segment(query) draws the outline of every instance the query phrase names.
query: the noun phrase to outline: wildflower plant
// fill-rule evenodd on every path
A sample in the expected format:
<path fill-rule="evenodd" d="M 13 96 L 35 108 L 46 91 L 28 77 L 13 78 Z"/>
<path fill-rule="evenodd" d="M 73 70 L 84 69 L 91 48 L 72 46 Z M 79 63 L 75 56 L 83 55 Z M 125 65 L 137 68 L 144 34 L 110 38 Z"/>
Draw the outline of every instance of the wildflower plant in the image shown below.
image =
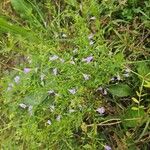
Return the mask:
<path fill-rule="evenodd" d="M 127 41 L 123 42 L 125 34 L 120 35 L 114 13 L 122 11 L 125 6 L 119 2 L 111 1 L 108 6 L 107 1 L 98 2 L 94 0 L 79 2 L 69 0 L 61 3 L 44 1 L 42 2 L 31 1 L 11 0 L 12 11 L 16 11 L 16 15 L 4 14 L 0 19 L 0 30 L 2 33 L 1 43 L 2 55 L 9 57 L 9 69 L 3 68 L 2 80 L 0 81 L 1 93 L 2 114 L 1 118 L 2 122 L 1 139 L 2 146 L 5 150 L 9 147 L 31 149 L 89 149 L 105 149 L 110 150 L 119 147 L 121 143 L 125 147 L 138 146 L 132 141 L 139 136 L 138 143 L 145 134 L 146 130 L 149 130 L 148 126 L 149 122 L 141 118 L 148 118 L 145 108 L 145 104 L 140 105 L 143 101 L 143 94 L 145 82 L 149 82 L 149 73 L 148 69 L 149 63 L 143 67 L 134 65 L 129 67 L 130 58 L 135 57 L 136 52 L 131 53 L 126 50 L 134 45 Z M 130 138 L 134 133 L 129 132 L 127 128 L 139 128 L 141 132 L 132 138 Z M 135 94 L 134 90 L 138 91 L 138 86 L 140 86 L 138 100 L 134 98 Z M 139 118 L 133 123 L 133 117 Z M 4 59 L 4 64 L 8 64 L 7 59 Z M 141 126 L 145 125 L 143 132 Z M 11 21 L 6 20 L 7 16 Z M 108 22 L 107 26 L 104 21 Z M 6 33 L 7 37 L 3 38 Z M 113 145 L 112 141 L 117 144 Z M 2 9 L 6 12 L 5 8 Z"/>

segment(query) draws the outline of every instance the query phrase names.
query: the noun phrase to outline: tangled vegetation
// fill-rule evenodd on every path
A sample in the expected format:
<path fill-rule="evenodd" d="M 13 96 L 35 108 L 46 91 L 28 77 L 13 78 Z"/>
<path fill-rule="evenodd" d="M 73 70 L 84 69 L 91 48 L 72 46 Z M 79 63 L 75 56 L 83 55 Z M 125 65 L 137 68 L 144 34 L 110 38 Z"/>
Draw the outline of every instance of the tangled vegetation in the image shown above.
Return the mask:
<path fill-rule="evenodd" d="M 75 150 L 137 150 L 148 150 L 150 146 L 150 116 L 150 56 L 150 0 L 47 0 L 1 0 L 0 5 L 0 109 L 0 143 L 1 149 L 26 149 Z"/>

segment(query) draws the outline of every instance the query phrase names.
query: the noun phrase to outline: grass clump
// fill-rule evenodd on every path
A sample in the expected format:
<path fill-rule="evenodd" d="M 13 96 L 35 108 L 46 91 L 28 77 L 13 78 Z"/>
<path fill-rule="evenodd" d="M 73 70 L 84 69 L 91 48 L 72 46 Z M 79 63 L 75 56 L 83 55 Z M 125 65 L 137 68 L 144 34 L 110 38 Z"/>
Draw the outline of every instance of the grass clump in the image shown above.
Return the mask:
<path fill-rule="evenodd" d="M 1 145 L 2 149 L 73 149 L 130 149 L 148 149 L 149 135 L 149 87 L 150 81 L 149 76 L 150 72 L 149 65 L 149 19 L 149 1 L 141 2 L 137 0 L 131 1 L 98 1 L 94 0 L 82 1 L 69 0 L 63 1 L 45 1 L 15 0 L 8 1 L 3 0 L 0 4 L 1 9 L 0 28 L 0 53 L 1 75 L 0 88 L 1 118 L 0 128 L 1 138 Z"/>

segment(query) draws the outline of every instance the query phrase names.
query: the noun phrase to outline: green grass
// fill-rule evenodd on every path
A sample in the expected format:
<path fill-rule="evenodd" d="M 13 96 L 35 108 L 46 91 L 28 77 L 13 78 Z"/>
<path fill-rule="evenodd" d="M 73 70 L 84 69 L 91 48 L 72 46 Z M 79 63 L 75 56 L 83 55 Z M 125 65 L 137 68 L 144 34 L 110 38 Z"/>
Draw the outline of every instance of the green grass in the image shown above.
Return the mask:
<path fill-rule="evenodd" d="M 108 146 L 115 150 L 148 150 L 150 129 L 149 124 L 150 105 L 149 101 L 150 97 L 149 91 L 150 87 L 150 46 L 149 42 L 150 30 L 150 1 L 130 0 L 121 1 L 109 0 L 87 0 L 79 1 L 75 0 L 55 1 L 43 0 L 42 2 L 37 0 L 2 0 L 0 3 L 0 99 L 0 143 L 1 149 L 37 149 L 88 150 L 98 150 L 109 149 Z"/>

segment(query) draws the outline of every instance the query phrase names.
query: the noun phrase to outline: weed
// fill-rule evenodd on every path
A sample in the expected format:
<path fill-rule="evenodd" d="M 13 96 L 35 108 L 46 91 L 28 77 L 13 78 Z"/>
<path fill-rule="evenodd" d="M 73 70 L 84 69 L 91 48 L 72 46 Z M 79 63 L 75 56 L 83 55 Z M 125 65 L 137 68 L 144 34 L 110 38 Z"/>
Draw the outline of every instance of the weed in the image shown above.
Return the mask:
<path fill-rule="evenodd" d="M 149 135 L 149 96 L 150 81 L 149 40 L 149 1 L 142 2 L 137 0 L 122 1 L 106 0 L 99 1 L 95 0 L 87 0 L 79 1 L 71 0 L 59 1 L 15 0 L 7 1 L 3 0 L 0 4 L 1 11 L 0 22 L 0 65 L 1 63 L 0 100 L 1 105 L 0 114 L 1 149 L 8 149 L 76 149 L 104 149 L 108 150 L 113 149 L 148 149 Z"/>

